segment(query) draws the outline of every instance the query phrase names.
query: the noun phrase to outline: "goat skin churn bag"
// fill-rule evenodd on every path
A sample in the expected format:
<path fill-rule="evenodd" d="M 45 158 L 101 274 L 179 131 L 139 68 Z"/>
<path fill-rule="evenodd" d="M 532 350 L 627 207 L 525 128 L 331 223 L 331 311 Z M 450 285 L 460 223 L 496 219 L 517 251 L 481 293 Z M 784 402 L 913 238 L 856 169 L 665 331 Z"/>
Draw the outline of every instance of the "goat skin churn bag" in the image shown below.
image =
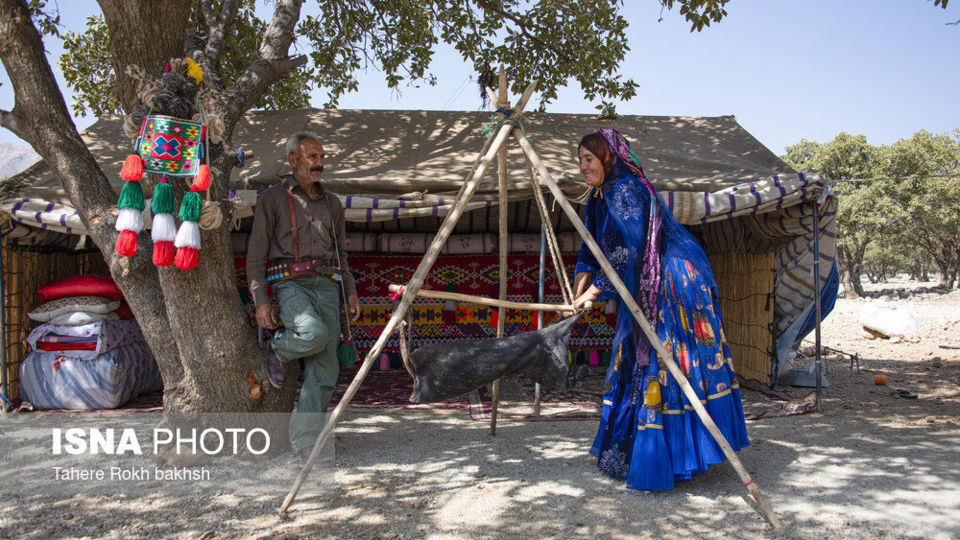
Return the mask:
<path fill-rule="evenodd" d="M 568 345 L 573 324 L 579 319 L 582 312 L 542 329 L 505 338 L 466 339 L 451 343 L 423 346 L 410 354 L 408 369 L 414 380 L 414 389 L 410 399 L 413 403 L 428 403 L 455 398 L 510 374 L 523 373 L 542 385 L 565 391 L 570 390 L 577 378 L 568 362 Z"/>

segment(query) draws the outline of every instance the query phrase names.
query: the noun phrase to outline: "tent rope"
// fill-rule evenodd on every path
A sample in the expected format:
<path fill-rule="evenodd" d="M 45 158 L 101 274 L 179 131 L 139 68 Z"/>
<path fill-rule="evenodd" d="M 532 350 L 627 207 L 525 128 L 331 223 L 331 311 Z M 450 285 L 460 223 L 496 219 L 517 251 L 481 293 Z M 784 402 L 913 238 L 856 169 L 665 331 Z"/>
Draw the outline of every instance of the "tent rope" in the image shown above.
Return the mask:
<path fill-rule="evenodd" d="M 482 125 L 482 129 L 485 139 L 489 139 L 493 134 L 499 131 L 499 129 L 505 125 L 511 125 L 520 129 L 524 137 L 527 137 L 525 127 L 518 117 L 509 117 L 498 120 L 496 118 L 496 113 L 508 114 L 512 114 L 513 110 L 504 109 L 500 108 L 493 112 L 491 116 L 491 121 Z"/>

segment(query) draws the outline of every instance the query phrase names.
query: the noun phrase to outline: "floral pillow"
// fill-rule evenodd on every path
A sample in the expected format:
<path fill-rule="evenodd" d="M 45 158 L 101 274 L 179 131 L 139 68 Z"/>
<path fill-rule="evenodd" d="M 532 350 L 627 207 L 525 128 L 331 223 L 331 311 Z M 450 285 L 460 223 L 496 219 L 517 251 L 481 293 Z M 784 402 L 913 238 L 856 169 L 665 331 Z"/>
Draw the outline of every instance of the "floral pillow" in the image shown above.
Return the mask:
<path fill-rule="evenodd" d="M 30 319 L 40 322 L 47 322 L 57 316 L 73 312 L 108 313 L 117 309 L 120 304 L 120 300 L 112 300 L 99 296 L 69 296 L 50 301 L 42 304 L 27 314 Z"/>

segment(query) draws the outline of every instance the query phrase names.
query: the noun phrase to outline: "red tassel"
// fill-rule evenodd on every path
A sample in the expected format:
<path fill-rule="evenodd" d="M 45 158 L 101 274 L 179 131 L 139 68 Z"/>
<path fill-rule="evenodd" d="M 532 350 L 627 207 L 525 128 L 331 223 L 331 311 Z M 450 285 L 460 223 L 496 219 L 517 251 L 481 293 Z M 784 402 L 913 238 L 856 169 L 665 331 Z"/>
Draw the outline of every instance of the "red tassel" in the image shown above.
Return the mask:
<path fill-rule="evenodd" d="M 171 266 L 174 262 L 174 249 L 173 242 L 167 241 L 161 241 L 153 243 L 153 262 L 155 266 Z"/>
<path fill-rule="evenodd" d="M 498 328 L 499 310 L 495 308 L 492 312 L 490 319 L 490 324 L 491 328 L 496 329 Z"/>
<path fill-rule="evenodd" d="M 205 164 L 200 164 L 195 179 L 191 187 L 191 191 L 204 191 L 209 188 L 210 180 L 210 174 L 208 166 Z"/>
<path fill-rule="evenodd" d="M 198 265 L 198 249 L 186 247 L 181 247 L 176 250 L 174 261 L 176 267 L 181 270 L 190 270 L 195 269 Z"/>
<path fill-rule="evenodd" d="M 115 247 L 115 252 L 124 257 L 131 257 L 136 254 L 137 246 L 137 233 L 131 230 L 123 230 L 118 237 Z"/>
<path fill-rule="evenodd" d="M 444 325 L 454 325 L 457 323 L 456 318 L 456 311 L 445 310 L 442 317 Z"/>
<path fill-rule="evenodd" d="M 136 182 L 140 180 L 144 173 L 144 168 L 142 158 L 137 154 L 129 154 L 126 159 L 120 173 L 120 177 L 125 181 Z"/>

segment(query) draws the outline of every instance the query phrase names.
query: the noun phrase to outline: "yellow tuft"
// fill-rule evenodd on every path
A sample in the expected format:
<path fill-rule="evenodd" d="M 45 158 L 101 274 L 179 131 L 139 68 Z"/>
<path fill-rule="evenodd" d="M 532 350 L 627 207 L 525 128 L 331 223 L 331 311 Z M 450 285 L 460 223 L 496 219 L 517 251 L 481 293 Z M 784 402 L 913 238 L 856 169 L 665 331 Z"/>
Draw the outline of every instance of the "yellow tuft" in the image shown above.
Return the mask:
<path fill-rule="evenodd" d="M 198 64 L 191 58 L 187 57 L 186 60 L 187 65 L 186 70 L 186 76 L 187 76 L 195 80 L 196 84 L 200 84 L 203 77 L 202 70 Z"/>

